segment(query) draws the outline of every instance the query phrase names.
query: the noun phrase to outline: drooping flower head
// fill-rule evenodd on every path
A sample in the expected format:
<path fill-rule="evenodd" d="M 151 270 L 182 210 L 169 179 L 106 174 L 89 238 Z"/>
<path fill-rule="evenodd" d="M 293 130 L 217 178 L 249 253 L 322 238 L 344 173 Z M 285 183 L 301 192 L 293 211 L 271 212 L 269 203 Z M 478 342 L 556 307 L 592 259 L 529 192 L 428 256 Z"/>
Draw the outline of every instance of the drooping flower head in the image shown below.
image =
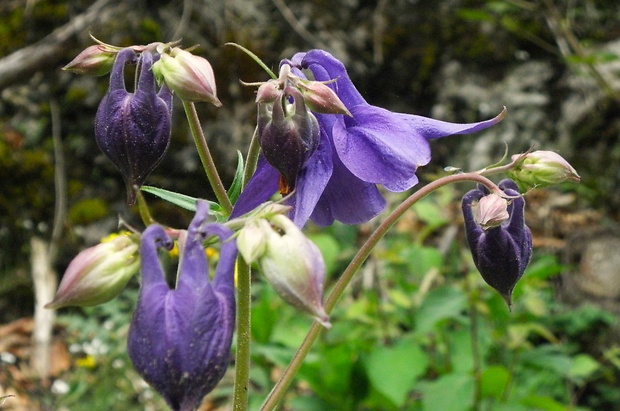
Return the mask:
<path fill-rule="evenodd" d="M 196 409 L 205 395 L 213 389 L 223 376 L 228 366 L 235 319 L 234 276 L 234 267 L 237 250 L 234 241 L 229 241 L 233 231 L 217 223 L 205 224 L 209 205 L 199 201 L 196 214 L 187 231 L 185 242 L 182 248 L 176 287 L 172 290 L 168 285 L 157 252 L 159 246 L 170 250 L 174 244 L 160 225 L 149 226 L 142 235 L 141 252 L 141 271 L 142 281 L 137 307 L 131 322 L 128 339 L 128 352 L 134 366 L 144 379 L 164 397 L 172 409 L 187 411 Z M 222 241 L 219 261 L 213 281 L 209 281 L 208 264 L 203 243 L 206 237 L 214 234 Z"/>
<path fill-rule="evenodd" d="M 532 233 L 525 223 L 524 214 L 525 201 L 519 193 L 517 185 L 511 180 L 506 179 L 500 182 L 499 186 L 508 198 L 498 200 L 499 197 L 491 197 L 491 203 L 483 206 L 488 209 L 478 214 L 479 218 L 489 215 L 488 210 L 497 210 L 492 213 L 505 220 L 498 224 L 485 225 L 488 218 L 484 218 L 485 222 L 477 221 L 472 210 L 473 202 L 481 202 L 486 198 L 498 195 L 490 194 L 486 188 L 477 188 L 466 193 L 462 200 L 462 209 L 465 222 L 466 236 L 475 264 L 483 278 L 490 286 L 497 290 L 510 307 L 513 289 L 518 281 L 522 276 L 529 262 L 532 251 Z M 509 215 L 505 217 L 503 208 L 494 206 L 500 201 L 508 202 L 506 209 Z"/>
<path fill-rule="evenodd" d="M 141 186 L 152 171 L 162 159 L 169 145 L 171 132 L 172 95 L 165 85 L 158 93 L 153 73 L 151 69 L 154 59 L 150 51 L 143 51 L 138 60 L 135 52 L 129 47 L 118 52 L 111 74 L 109 90 L 100 103 L 95 119 L 95 135 L 97 143 L 102 152 L 110 159 L 119 170 L 123 177 L 127 187 L 128 203 L 131 205 L 135 203 L 135 186 Z M 139 76 L 134 93 L 126 91 L 124 78 L 124 68 L 126 64 L 136 62 L 137 59 L 139 68 Z"/>
<path fill-rule="evenodd" d="M 391 191 L 404 191 L 417 184 L 416 169 L 431 161 L 429 140 L 453 134 L 466 134 L 487 128 L 501 120 L 505 112 L 492 119 L 477 123 L 460 124 L 445 122 L 415 115 L 396 113 L 368 104 L 352 83 L 343 64 L 326 51 L 317 50 L 297 54 L 291 59 L 282 62 L 292 67 L 291 72 L 301 78 L 305 78 L 302 69 L 309 69 L 316 80 L 331 88 L 350 114 L 325 114 L 314 112 L 320 127 L 320 139 L 318 147 L 297 174 L 295 194 L 290 198 L 289 204 L 293 206 L 291 218 L 301 228 L 309 218 L 322 227 L 330 224 L 335 220 L 350 224 L 358 224 L 369 220 L 384 209 L 385 201 L 378 189 L 378 184 Z M 256 173 L 242 194 L 233 212 L 233 216 L 244 214 L 268 199 L 278 190 L 278 172 L 265 159 L 260 158 Z"/>
<path fill-rule="evenodd" d="M 305 105 L 302 95 L 296 88 L 288 87 L 278 93 L 273 102 L 259 102 L 258 128 L 261 148 L 268 163 L 280 172 L 279 187 L 281 194 L 286 195 L 293 191 L 299 172 L 316 149 L 318 145 L 320 135 L 319 126 L 316 118 Z"/>

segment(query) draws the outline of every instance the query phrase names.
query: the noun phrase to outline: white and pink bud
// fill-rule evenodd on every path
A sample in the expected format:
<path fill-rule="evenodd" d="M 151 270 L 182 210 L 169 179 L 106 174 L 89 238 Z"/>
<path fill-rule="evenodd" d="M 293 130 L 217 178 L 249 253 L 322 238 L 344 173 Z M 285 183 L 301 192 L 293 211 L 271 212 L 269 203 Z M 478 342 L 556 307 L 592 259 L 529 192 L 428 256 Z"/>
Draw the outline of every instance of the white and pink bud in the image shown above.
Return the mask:
<path fill-rule="evenodd" d="M 164 83 L 182 100 L 186 102 L 208 102 L 213 104 L 218 107 L 222 105 L 216 94 L 216 84 L 213 70 L 208 60 L 204 59 L 178 47 L 174 47 L 168 52 L 162 53 L 160 58 L 153 66 L 153 70 L 159 83 Z"/>
<path fill-rule="evenodd" d="M 45 308 L 55 309 L 68 306 L 90 306 L 102 304 L 116 297 L 124 288 L 132 276 L 138 272 L 140 263 L 138 239 L 126 234 L 119 234 L 107 241 L 104 241 L 79 253 L 71 262 L 65 271 L 54 299 Z"/>

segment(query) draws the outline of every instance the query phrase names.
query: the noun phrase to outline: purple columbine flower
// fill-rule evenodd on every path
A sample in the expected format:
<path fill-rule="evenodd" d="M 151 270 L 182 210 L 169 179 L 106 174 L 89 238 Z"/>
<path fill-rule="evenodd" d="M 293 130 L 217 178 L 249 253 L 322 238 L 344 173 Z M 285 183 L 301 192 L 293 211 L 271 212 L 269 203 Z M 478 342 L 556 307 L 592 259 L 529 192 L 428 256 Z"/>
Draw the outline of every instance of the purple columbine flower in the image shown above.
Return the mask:
<path fill-rule="evenodd" d="M 124 79 L 124 69 L 125 65 L 136 61 L 136 53 L 130 48 L 125 48 L 118 53 L 111 72 L 109 90 L 100 103 L 95 119 L 95 135 L 97 143 L 102 152 L 111 160 L 121 173 L 127 186 L 128 204 L 134 205 L 136 197 L 134 186 L 141 186 L 151 172 L 161 161 L 169 145 L 171 134 L 172 95 L 165 85 L 157 93 L 154 75 L 151 68 L 155 59 L 149 51 L 143 51 L 138 60 L 140 73 L 135 92 L 131 93 L 126 90 Z"/>
<path fill-rule="evenodd" d="M 173 410 L 189 411 L 197 408 L 206 394 L 212 390 L 224 375 L 228 365 L 235 319 L 234 278 L 234 268 L 237 252 L 235 241 L 227 241 L 233 233 L 230 229 L 215 223 L 203 225 L 208 215 L 208 205 L 199 201 L 196 214 L 188 229 L 185 243 L 182 251 L 176 288 L 169 289 L 157 252 L 158 246 L 171 250 L 173 243 L 160 225 L 149 226 L 143 233 L 141 243 L 141 269 L 142 281 L 137 307 L 131 322 L 128 339 L 128 352 L 134 366 L 144 379 L 162 395 Z M 213 281 L 209 281 L 208 264 L 202 240 L 211 235 L 217 235 L 222 242 L 219 261 Z"/>
<path fill-rule="evenodd" d="M 325 82 L 334 90 L 351 115 L 315 113 L 321 132 L 319 146 L 298 173 L 295 192 L 289 202 L 293 207 L 290 218 L 299 226 L 303 226 L 309 218 L 321 226 L 330 225 L 335 220 L 350 224 L 356 224 L 368 221 L 384 209 L 385 201 L 378 189 L 377 183 L 392 191 L 404 191 L 417 184 L 418 179 L 415 173 L 418 167 L 426 164 L 431 160 L 429 140 L 453 134 L 465 134 L 481 130 L 494 125 L 503 118 L 504 112 L 492 119 L 477 123 L 459 124 L 446 122 L 415 115 L 396 113 L 368 104 L 352 83 L 343 64 L 326 51 L 316 49 L 305 53 L 300 53 L 282 63 L 291 65 L 293 73 L 303 78 L 302 69 L 308 69 L 313 73 L 315 80 Z M 242 215 L 270 198 L 278 189 L 278 172 L 261 156 L 255 175 L 242 194 L 232 216 Z"/>
<path fill-rule="evenodd" d="M 471 250 L 474 262 L 485 281 L 500 293 L 510 307 L 512 292 L 516 284 L 523 274 L 529 262 L 532 251 L 532 237 L 530 229 L 525 225 L 524 212 L 525 202 L 518 190 L 516 183 L 508 179 L 500 181 L 499 186 L 508 197 L 509 204 L 507 208 L 509 217 L 498 226 L 485 229 L 475 220 L 471 204 L 490 194 L 486 188 L 477 188 L 466 193 L 462 200 L 462 209 L 464 217 L 467 241 Z"/>

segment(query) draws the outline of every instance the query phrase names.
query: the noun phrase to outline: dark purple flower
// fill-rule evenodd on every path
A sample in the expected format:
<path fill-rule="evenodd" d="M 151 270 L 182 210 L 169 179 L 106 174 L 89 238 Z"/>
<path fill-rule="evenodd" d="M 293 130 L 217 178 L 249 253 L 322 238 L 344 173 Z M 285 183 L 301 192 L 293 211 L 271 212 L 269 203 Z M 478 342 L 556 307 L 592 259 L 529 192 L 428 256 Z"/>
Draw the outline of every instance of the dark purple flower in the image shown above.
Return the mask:
<path fill-rule="evenodd" d="M 135 186 L 141 186 L 151 172 L 161 161 L 169 145 L 171 132 L 172 95 L 165 85 L 157 94 L 154 75 L 151 69 L 154 61 L 153 55 L 148 51 L 143 51 L 139 59 L 139 77 L 134 94 L 126 90 L 124 79 L 124 69 L 125 65 L 136 61 L 136 54 L 131 48 L 125 48 L 118 53 L 111 73 L 109 90 L 100 103 L 95 119 L 95 137 L 101 151 L 111 160 L 121 173 L 127 186 L 128 204 L 135 204 Z"/>
<path fill-rule="evenodd" d="M 524 214 L 525 201 L 518 191 L 517 184 L 510 179 L 500 181 L 499 186 L 509 198 L 508 213 L 510 217 L 498 226 L 485 229 L 475 220 L 472 209 L 472 204 L 490 193 L 484 188 L 477 188 L 466 193 L 462 200 L 462 209 L 465 222 L 466 236 L 475 264 L 485 281 L 500 293 L 510 307 L 513 288 L 523 274 L 529 262 L 532 251 L 532 237 L 530 229 L 525 225 Z"/>
<path fill-rule="evenodd" d="M 189 227 L 180 262 L 177 284 L 175 289 L 169 289 L 157 252 L 159 246 L 171 250 L 173 243 L 160 225 L 149 226 L 143 233 L 141 243 L 141 269 L 142 281 L 137 307 L 131 322 L 128 339 L 128 352 L 134 366 L 144 379 L 164 397 L 172 409 L 187 411 L 196 409 L 205 395 L 213 389 L 223 376 L 228 366 L 235 319 L 234 268 L 237 251 L 235 241 L 226 241 L 234 233 L 229 229 L 216 223 L 204 224 L 208 214 L 208 205 L 199 201 L 196 214 Z M 217 235 L 222 242 L 219 261 L 213 281 L 209 281 L 208 264 L 202 240 L 211 235 Z"/>
<path fill-rule="evenodd" d="M 303 226 L 309 218 L 319 225 L 326 226 L 336 220 L 349 224 L 358 224 L 369 220 L 384 209 L 385 201 L 376 185 L 380 184 L 390 191 L 405 191 L 419 182 L 415 173 L 418 167 L 426 164 L 431 160 L 429 140 L 453 134 L 466 134 L 487 128 L 501 120 L 503 113 L 492 119 L 476 123 L 460 124 L 445 122 L 415 115 L 396 113 L 368 104 L 356 89 L 349 78 L 344 65 L 327 52 L 318 49 L 295 55 L 292 60 L 282 61 L 293 66 L 292 72 L 303 77 L 302 69 L 310 69 L 316 80 L 326 82 L 334 91 L 352 115 L 314 113 L 320 125 L 321 135 L 319 146 L 298 173 L 295 192 L 289 203 L 294 206 L 290 218 L 299 226 Z M 277 190 L 278 173 L 267 161 L 259 161 L 257 172 L 242 194 L 233 212 L 233 216 L 244 214 L 271 197 Z"/>

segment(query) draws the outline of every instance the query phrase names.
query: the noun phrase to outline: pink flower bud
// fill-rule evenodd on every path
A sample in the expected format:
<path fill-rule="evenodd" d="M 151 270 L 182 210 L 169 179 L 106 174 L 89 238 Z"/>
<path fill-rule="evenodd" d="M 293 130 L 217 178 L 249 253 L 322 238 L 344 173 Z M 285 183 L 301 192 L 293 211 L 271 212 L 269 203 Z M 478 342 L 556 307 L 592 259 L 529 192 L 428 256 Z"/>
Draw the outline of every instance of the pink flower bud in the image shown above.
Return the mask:
<path fill-rule="evenodd" d="M 498 226 L 509 218 L 509 214 L 507 210 L 508 204 L 506 199 L 497 194 L 493 193 L 493 194 L 488 195 L 481 198 L 476 209 L 475 220 L 481 227 L 484 230 Z"/>
<path fill-rule="evenodd" d="M 123 234 L 82 251 L 72 260 L 64 274 L 55 297 L 51 302 L 47 304 L 46 308 L 55 309 L 68 306 L 91 306 L 104 303 L 116 297 L 123 289 L 131 277 L 138 272 L 140 261 L 138 252 L 139 244 L 135 239 L 128 235 Z"/>
<path fill-rule="evenodd" d="M 316 81 L 299 81 L 296 85 L 302 94 L 306 105 L 313 111 L 325 114 L 342 114 L 351 116 L 351 114 L 344 104 L 333 90 L 324 83 Z"/>
<path fill-rule="evenodd" d="M 104 75 L 110 72 L 113 66 L 118 50 L 99 44 L 90 46 L 85 49 L 62 69 L 80 74 L 84 74 L 98 76 Z"/>
<path fill-rule="evenodd" d="M 170 52 L 161 54 L 161 58 L 153 66 L 153 70 L 159 82 L 163 82 L 182 100 L 188 102 L 197 102 L 202 101 L 209 102 L 218 107 L 222 105 L 216 94 L 216 84 L 213 70 L 209 62 L 205 59 L 175 46 Z"/>

